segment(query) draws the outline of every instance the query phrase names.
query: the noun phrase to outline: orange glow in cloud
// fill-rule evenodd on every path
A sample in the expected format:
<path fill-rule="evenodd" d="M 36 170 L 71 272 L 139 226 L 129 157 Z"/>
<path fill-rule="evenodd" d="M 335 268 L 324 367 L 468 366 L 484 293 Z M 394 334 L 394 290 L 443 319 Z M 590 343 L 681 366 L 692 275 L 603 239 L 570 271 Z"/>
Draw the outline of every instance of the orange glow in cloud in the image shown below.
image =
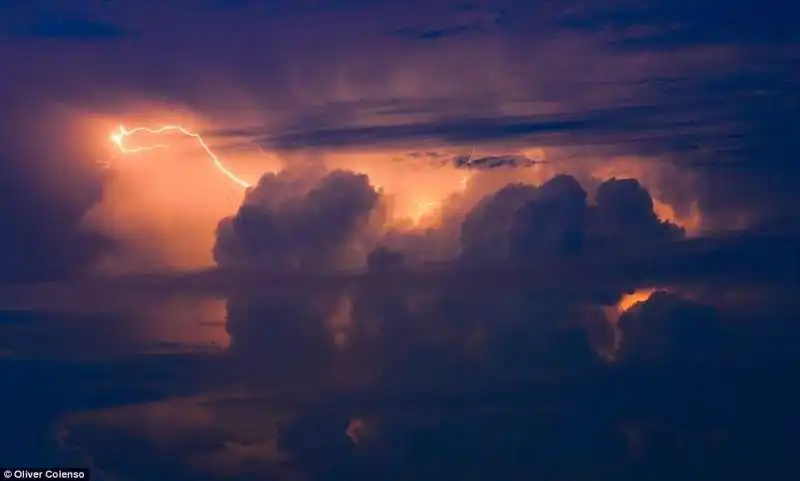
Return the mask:
<path fill-rule="evenodd" d="M 624 313 L 638 303 L 647 301 L 655 291 L 657 289 L 651 288 L 642 288 L 644 289 L 639 289 L 632 293 L 624 295 L 617 304 L 617 309 L 620 313 Z"/>
<path fill-rule="evenodd" d="M 212 151 L 200 135 L 190 131 L 179 125 L 166 125 L 156 128 L 140 127 L 129 130 L 120 125 L 118 130 L 110 135 L 110 139 L 123 154 L 131 154 L 163 148 L 169 147 L 163 144 L 157 144 L 149 146 L 142 146 L 130 149 L 126 148 L 124 144 L 125 139 L 139 132 L 145 132 L 153 135 L 172 133 L 176 132 L 186 136 L 194 138 L 200 146 L 212 160 L 215 167 L 223 174 L 232 181 L 244 188 L 250 188 L 251 184 L 238 176 L 226 167 L 216 154 Z"/>
<path fill-rule="evenodd" d="M 283 161 L 275 155 L 266 155 L 255 146 L 222 150 L 197 133 L 219 126 L 219 122 L 236 123 L 245 120 L 230 119 L 208 120 L 195 112 L 180 106 L 147 103 L 131 106 L 122 123 L 108 115 L 89 114 L 86 136 L 91 136 L 93 145 L 106 147 L 97 151 L 97 160 L 106 158 L 102 199 L 84 216 L 83 223 L 89 228 L 105 233 L 114 240 L 115 248 L 107 251 L 93 266 L 95 273 L 118 274 L 167 269 L 194 269 L 213 265 L 213 248 L 218 223 L 223 218 L 234 214 L 241 204 L 247 187 L 266 173 L 281 170 Z"/>
<path fill-rule="evenodd" d="M 143 260 L 135 253 L 112 266 L 114 271 L 135 269 L 190 268 L 213 265 L 212 252 L 217 224 L 221 218 L 233 214 L 240 205 L 244 191 L 266 172 L 276 172 L 285 166 L 281 160 L 267 154 L 256 144 L 250 152 L 213 149 L 198 132 L 217 126 L 203 122 L 192 112 L 176 116 L 171 106 L 167 111 L 148 109 L 147 115 L 125 120 L 126 124 L 139 124 L 137 128 L 117 127 L 108 135 L 117 156 L 136 157 L 147 162 L 115 162 L 111 165 L 113 173 L 100 213 L 95 213 L 103 226 L 133 242 L 138 250 L 154 258 Z M 696 208 L 681 217 L 673 206 L 659 200 L 660 192 L 653 188 L 661 174 L 640 159 L 612 158 L 588 168 L 584 162 L 561 161 L 558 148 L 530 148 L 512 151 L 542 161 L 526 169 L 468 170 L 451 165 L 422 165 L 405 150 L 355 149 L 322 153 L 317 151 L 287 154 L 299 162 L 307 160 L 320 161 L 328 169 L 346 169 L 368 175 L 371 183 L 385 195 L 387 208 L 382 229 L 421 230 L 438 227 L 445 220 L 463 215 L 483 197 L 512 182 L 522 182 L 540 185 L 558 173 L 583 173 L 602 180 L 615 176 L 638 178 L 653 195 L 654 209 L 659 217 L 680 224 L 691 234 L 699 230 L 703 218 Z M 440 156 L 463 156 L 466 152 L 454 146 L 431 146 Z M 478 146 L 482 155 L 507 155 L 509 150 L 488 146 Z M 474 147 L 469 153 L 467 164 L 476 153 Z M 225 119 L 224 122 L 242 123 L 236 119 Z"/>
<path fill-rule="evenodd" d="M 422 194 L 415 198 L 416 203 L 406 202 L 405 209 L 399 214 L 400 219 L 410 219 L 415 227 L 420 228 L 436 227 L 441 221 L 445 201 L 447 196 L 455 194 L 462 194 L 466 191 L 468 183 L 472 175 L 468 174 L 463 176 L 458 185 L 448 184 L 449 189 L 433 194 L 433 197 L 437 200 L 426 200 L 431 198 L 431 194 Z"/>
<path fill-rule="evenodd" d="M 431 201 L 427 202 L 423 201 L 419 201 L 417 204 L 417 208 L 411 215 L 412 219 L 415 224 L 419 224 L 422 220 L 434 212 L 438 208 L 440 207 L 440 203 Z"/>
<path fill-rule="evenodd" d="M 409 224 L 413 227 L 433 227 L 439 223 L 438 218 L 444 202 L 450 196 L 464 191 L 472 174 L 453 167 L 442 167 L 416 164 L 404 151 L 372 150 L 366 151 L 333 152 L 324 155 L 324 162 L 329 169 L 346 169 L 365 174 L 369 177 L 371 184 L 387 196 L 391 205 L 388 222 L 396 227 Z"/>
<path fill-rule="evenodd" d="M 600 349 L 600 354 L 608 361 L 612 362 L 616 360 L 623 338 L 623 334 L 618 324 L 620 317 L 625 313 L 640 303 L 647 301 L 657 289 L 655 288 L 641 288 L 632 293 L 623 295 L 615 306 L 604 308 L 605 315 L 611 327 L 613 335 L 612 345 L 604 348 Z"/>
<path fill-rule="evenodd" d="M 653 207 L 654 211 L 659 218 L 664 221 L 668 221 L 684 228 L 689 235 L 693 235 L 699 232 L 702 226 L 702 219 L 697 202 L 692 202 L 689 212 L 685 215 L 678 215 L 672 206 L 661 201 L 653 197 Z"/>
<path fill-rule="evenodd" d="M 675 208 L 668 203 L 661 200 L 663 193 L 659 187 L 664 178 L 673 178 L 675 182 L 688 182 L 687 173 L 665 168 L 665 163 L 652 159 L 629 157 L 616 157 L 605 160 L 602 164 L 593 166 L 591 175 L 597 179 L 604 180 L 612 178 L 632 178 L 638 180 L 648 191 L 652 198 L 654 211 L 660 220 L 670 222 L 684 228 L 688 235 L 698 235 L 703 227 L 703 216 L 696 201 L 691 202 L 689 212 L 680 216 Z"/>

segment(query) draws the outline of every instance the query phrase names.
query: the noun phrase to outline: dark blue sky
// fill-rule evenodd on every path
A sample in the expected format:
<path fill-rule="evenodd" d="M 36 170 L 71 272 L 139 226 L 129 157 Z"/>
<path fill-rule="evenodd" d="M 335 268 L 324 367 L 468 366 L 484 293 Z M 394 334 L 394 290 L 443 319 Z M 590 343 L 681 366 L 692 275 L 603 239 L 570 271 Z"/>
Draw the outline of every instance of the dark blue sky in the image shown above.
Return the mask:
<path fill-rule="evenodd" d="M 26 1 L 0 3 L 0 295 L 0 380 L 11 389 L 0 401 L 0 465 L 88 464 L 101 479 L 520 479 L 723 479 L 735 474 L 796 473 L 790 450 L 796 392 L 784 381 L 797 371 L 797 243 L 800 8 L 779 0 L 571 1 L 162 1 Z M 246 192 L 224 180 L 192 138 L 132 135 L 130 147 L 169 141 L 169 149 L 125 156 L 107 138 L 118 125 L 155 127 L 174 122 L 190 128 L 253 186 Z M 337 270 L 368 272 L 368 277 L 334 274 Z"/>

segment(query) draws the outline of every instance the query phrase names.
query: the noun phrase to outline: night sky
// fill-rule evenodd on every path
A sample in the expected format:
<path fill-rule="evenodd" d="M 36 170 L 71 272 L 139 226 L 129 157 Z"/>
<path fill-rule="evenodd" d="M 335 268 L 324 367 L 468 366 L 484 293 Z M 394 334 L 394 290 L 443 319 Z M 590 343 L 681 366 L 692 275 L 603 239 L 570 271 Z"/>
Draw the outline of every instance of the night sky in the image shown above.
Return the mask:
<path fill-rule="evenodd" d="M 559 0 L 543 1 L 183 0 L 8 0 L 0 6 L 0 467 L 83 466 L 100 480 L 398 480 L 797 480 L 800 390 L 792 382 L 800 372 L 800 258 L 800 122 L 800 8 L 779 0 Z"/>

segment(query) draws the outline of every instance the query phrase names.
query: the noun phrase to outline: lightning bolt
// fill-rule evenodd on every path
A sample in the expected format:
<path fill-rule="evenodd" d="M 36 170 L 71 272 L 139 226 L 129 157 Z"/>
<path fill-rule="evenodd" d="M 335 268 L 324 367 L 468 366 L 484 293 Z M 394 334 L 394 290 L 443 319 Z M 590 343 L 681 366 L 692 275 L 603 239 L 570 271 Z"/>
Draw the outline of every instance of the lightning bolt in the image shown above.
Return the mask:
<path fill-rule="evenodd" d="M 122 154 L 132 154 L 166 148 L 168 148 L 168 145 L 158 144 L 133 148 L 127 148 L 125 145 L 125 139 L 137 133 L 142 132 L 156 135 L 170 133 L 178 133 L 194 139 L 210 158 L 217 169 L 231 181 L 244 188 L 248 188 L 253 185 L 239 177 L 225 166 L 218 156 L 213 152 L 200 135 L 185 128 L 179 125 L 166 125 L 155 128 L 145 127 L 139 127 L 128 130 L 125 126 L 120 125 L 117 131 L 113 132 L 109 137 L 111 141 Z"/>

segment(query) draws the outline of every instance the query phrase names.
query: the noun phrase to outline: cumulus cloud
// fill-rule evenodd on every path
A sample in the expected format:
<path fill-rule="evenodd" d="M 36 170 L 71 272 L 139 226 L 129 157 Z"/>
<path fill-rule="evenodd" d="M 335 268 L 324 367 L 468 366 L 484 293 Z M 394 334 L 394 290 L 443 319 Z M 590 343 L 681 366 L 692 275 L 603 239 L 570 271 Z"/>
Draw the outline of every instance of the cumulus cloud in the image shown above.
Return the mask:
<path fill-rule="evenodd" d="M 618 358 L 623 362 L 638 363 L 667 362 L 692 362 L 718 360 L 723 346 L 723 331 L 719 313 L 712 307 L 662 291 L 656 291 L 647 300 L 636 305 L 620 317 L 619 324 L 623 337 Z"/>
<path fill-rule="evenodd" d="M 440 473 L 444 464 L 448 473 L 471 473 L 480 479 L 496 479 L 499 474 L 551 479 L 556 477 L 583 477 L 602 472 L 675 469 L 672 453 L 685 453 L 687 442 L 725 467 L 744 442 L 778 427 L 750 427 L 750 421 L 742 419 L 741 402 L 764 408 L 774 405 L 764 396 L 736 397 L 742 386 L 753 386 L 757 393 L 787 391 L 784 376 L 726 371 L 730 366 L 709 363 L 719 361 L 728 339 L 721 310 L 678 293 L 657 290 L 647 300 L 627 309 L 617 322 L 623 336 L 616 363 L 607 364 L 596 354 L 597 344 L 609 343 L 606 319 L 596 301 L 564 296 L 536 296 L 524 283 L 509 283 L 500 290 L 462 292 L 457 283 L 413 294 L 397 289 L 378 289 L 377 282 L 358 286 L 346 310 L 335 296 L 271 296 L 266 285 L 260 292 L 230 297 L 228 326 L 233 338 L 229 359 L 237 380 L 244 380 L 250 390 L 267 395 L 204 406 L 218 415 L 211 422 L 206 415 L 185 427 L 182 416 L 175 416 L 174 424 L 142 435 L 145 424 L 98 434 L 88 429 L 72 434 L 100 458 L 110 460 L 113 456 L 104 445 L 112 434 L 128 445 L 130 456 L 169 455 L 173 462 L 166 469 L 228 479 L 237 472 L 241 479 L 292 479 L 299 475 L 315 480 L 389 477 L 397 472 L 412 472 L 426 479 Z M 569 176 L 536 188 L 539 203 L 555 202 L 555 211 L 572 220 L 573 200 L 582 198 L 581 190 Z M 379 245 L 366 256 L 369 272 L 376 275 L 400 274 L 406 267 L 402 253 Z M 337 345 L 330 319 L 343 315 L 349 318 L 346 343 Z M 355 442 L 349 430 L 356 420 L 369 419 L 370 437 Z M 556 233 L 565 225 L 545 217 L 542 225 Z M 532 453 L 523 464 L 511 444 Z M 136 472 L 136 463 L 125 463 L 119 471 Z M 654 236 L 633 236 L 639 242 L 653 242 Z M 241 418 L 233 420 L 230 409 L 239 410 Z M 171 420 L 158 416 L 158 422 L 169 425 Z M 654 243 L 654 251 L 671 248 Z"/>
<path fill-rule="evenodd" d="M 596 191 L 594 205 L 588 204 L 586 191 L 574 177 L 561 174 L 538 187 L 527 185 L 510 185 L 483 199 L 464 218 L 461 233 L 462 250 L 465 258 L 519 260 L 538 258 L 573 256 L 582 253 L 585 247 L 591 251 L 604 250 L 619 250 L 626 246 L 638 246 L 680 239 L 685 233 L 680 227 L 658 218 L 649 192 L 634 179 L 609 179 L 600 184 Z"/>
<path fill-rule="evenodd" d="M 533 257 L 554 256 L 569 256 L 579 254 L 583 246 L 588 213 L 587 194 L 578 182 L 572 177 L 560 174 L 540 187 L 536 200 L 527 204 L 517 212 L 515 225 L 512 230 L 512 249 L 516 257 L 522 259 Z"/>
<path fill-rule="evenodd" d="M 316 184 L 302 189 L 303 180 L 289 179 L 285 173 L 265 175 L 246 198 L 236 215 L 222 220 L 218 227 L 218 235 L 214 250 L 215 261 L 222 266 L 255 263 L 276 268 L 318 269 L 337 266 L 337 256 L 368 222 L 370 215 L 378 200 L 378 194 L 365 175 L 342 171 L 335 171 L 323 176 Z"/>
<path fill-rule="evenodd" d="M 643 243 L 657 241 L 669 241 L 681 238 L 685 233 L 682 228 L 658 218 L 654 211 L 654 206 L 650 193 L 634 179 L 610 179 L 599 186 L 595 197 L 597 205 L 595 227 L 602 237 L 609 238 L 626 243 Z"/>
<path fill-rule="evenodd" d="M 500 376 L 528 376 L 533 372 L 593 369 L 605 362 L 600 354 L 616 346 L 613 329 L 601 306 L 614 304 L 632 284 L 603 281 L 608 264 L 632 252 L 658 252 L 685 236 L 681 228 L 657 217 L 649 191 L 635 180 L 610 178 L 599 183 L 590 195 L 575 177 L 560 173 L 540 185 L 513 182 L 486 190 L 470 201 L 470 188 L 451 197 L 449 215 L 425 229 L 397 230 L 382 213 L 387 199 L 371 185 L 368 176 L 340 170 L 293 177 L 288 171 L 264 176 L 248 194 L 237 214 L 220 222 L 214 256 L 221 267 L 235 270 L 255 265 L 286 269 L 321 270 L 339 268 L 355 258 L 351 266 L 363 267 L 374 282 L 353 284 L 354 290 L 276 295 L 268 286 L 228 296 L 228 330 L 231 336 L 230 354 L 245 363 L 263 366 L 243 375 L 256 384 L 310 384 L 332 378 L 369 381 L 381 391 L 426 382 L 452 382 Z M 624 314 L 618 324 L 624 339 L 618 358 L 627 362 L 638 357 L 666 355 L 646 339 L 663 339 L 666 334 L 652 326 L 688 316 L 705 323 L 705 310 L 667 294 L 656 294 L 646 304 Z M 543 297 L 528 281 L 506 284 L 502 289 L 464 290 L 460 281 L 475 275 L 469 269 L 482 266 L 558 265 L 567 259 L 581 262 L 570 275 L 597 276 L 596 282 L 585 281 L 586 293 L 576 284 L 573 292 Z M 457 233 L 447 269 L 454 272 L 424 290 L 386 288 L 382 281 L 407 274 L 425 255 L 434 253 L 444 231 Z M 672 333 L 671 352 L 700 350 L 714 339 L 685 340 L 685 335 Z M 624 272 L 616 272 L 612 278 L 625 278 Z M 638 335 L 637 325 L 648 326 Z M 630 268 L 619 264 L 617 271 Z"/>
<path fill-rule="evenodd" d="M 287 170 L 263 176 L 257 185 L 248 192 L 242 205 L 234 216 L 222 220 L 218 227 L 213 256 L 220 266 L 234 269 L 260 267 L 272 270 L 303 270 L 317 272 L 347 267 L 353 246 L 366 237 L 372 213 L 379 208 L 379 195 L 366 175 L 342 170 L 323 172 Z M 238 358 L 248 359 L 266 366 L 254 376 L 258 380 L 270 379 L 274 383 L 287 382 L 298 377 L 308 380 L 326 373 L 335 353 L 336 315 L 344 301 L 338 296 L 308 294 L 286 297 L 266 295 L 234 295 L 229 297 L 227 329 L 231 336 L 231 353 Z M 357 265 L 363 265 L 366 260 L 362 254 Z M 386 262 L 372 255 L 372 262 Z M 287 362 L 291 363 L 291 369 L 284 368 Z"/>
<path fill-rule="evenodd" d="M 516 214 L 522 207 L 535 198 L 537 191 L 535 186 L 519 184 L 512 184 L 483 199 L 465 217 L 461 226 L 461 246 L 463 254 L 466 258 L 497 260 L 509 259 L 510 247 L 508 240 L 509 233 L 516 220 Z"/>

